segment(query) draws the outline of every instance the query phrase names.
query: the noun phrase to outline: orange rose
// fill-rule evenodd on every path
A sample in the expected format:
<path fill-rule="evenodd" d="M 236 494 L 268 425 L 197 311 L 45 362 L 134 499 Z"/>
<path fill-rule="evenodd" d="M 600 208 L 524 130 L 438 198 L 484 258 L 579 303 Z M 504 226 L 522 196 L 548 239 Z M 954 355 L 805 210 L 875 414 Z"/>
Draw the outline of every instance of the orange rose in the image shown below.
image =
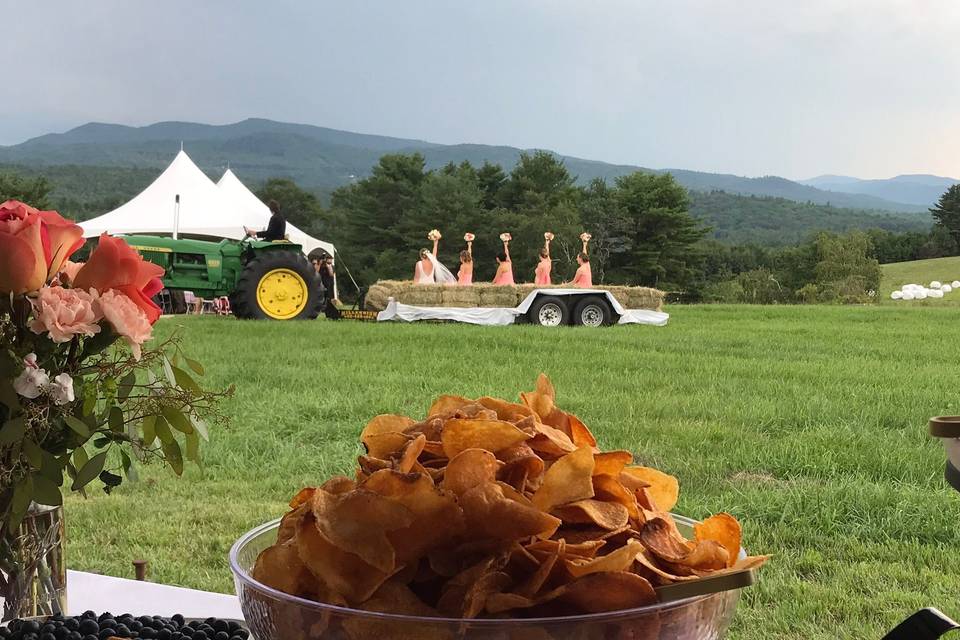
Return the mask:
<path fill-rule="evenodd" d="M 62 263 L 83 244 L 81 227 L 66 220 L 54 211 L 41 211 L 15 200 L 9 200 L 0 205 L 0 292 L 17 294 L 37 290 L 53 275 L 57 273 Z"/>
<path fill-rule="evenodd" d="M 151 325 L 159 318 L 161 311 L 151 298 L 163 288 L 160 278 L 164 273 L 164 268 L 143 260 L 139 253 L 120 239 L 114 238 L 104 233 L 100 237 L 98 246 L 93 250 L 89 258 L 76 275 L 73 286 L 77 288 L 94 289 L 101 293 L 112 289 L 124 294 L 145 314 Z"/>

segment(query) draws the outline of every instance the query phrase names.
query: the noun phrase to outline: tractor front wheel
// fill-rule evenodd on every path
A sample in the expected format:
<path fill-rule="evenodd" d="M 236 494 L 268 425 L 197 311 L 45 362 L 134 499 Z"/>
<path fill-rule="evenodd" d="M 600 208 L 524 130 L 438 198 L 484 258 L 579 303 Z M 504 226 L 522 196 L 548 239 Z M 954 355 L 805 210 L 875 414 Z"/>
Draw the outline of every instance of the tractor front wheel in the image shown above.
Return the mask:
<path fill-rule="evenodd" d="M 272 250 L 259 253 L 247 263 L 230 300 L 234 315 L 239 318 L 284 320 L 303 319 L 315 319 L 320 313 L 324 299 L 322 286 L 313 269 L 300 252 Z"/>

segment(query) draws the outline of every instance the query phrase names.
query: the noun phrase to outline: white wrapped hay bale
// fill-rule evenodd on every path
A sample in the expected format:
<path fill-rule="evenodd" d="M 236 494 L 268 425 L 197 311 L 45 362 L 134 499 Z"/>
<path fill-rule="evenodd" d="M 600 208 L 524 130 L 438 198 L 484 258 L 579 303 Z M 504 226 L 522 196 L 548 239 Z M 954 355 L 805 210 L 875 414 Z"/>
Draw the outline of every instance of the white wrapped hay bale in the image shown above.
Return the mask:
<path fill-rule="evenodd" d="M 902 291 L 896 290 L 898 291 L 893 291 L 890 296 L 892 300 L 900 300 L 904 297 L 902 296 L 904 295 Z"/>
<path fill-rule="evenodd" d="M 914 301 L 915 297 L 912 291 L 906 291 L 902 293 L 902 300 L 908 301 L 913 299 Z"/>
<path fill-rule="evenodd" d="M 928 291 L 925 289 L 921 289 L 916 291 L 914 295 L 915 299 L 919 300 L 926 299 L 928 296 Z"/>
<path fill-rule="evenodd" d="M 950 284 L 943 284 L 940 290 L 944 293 L 948 293 L 952 292 L 953 288 Z"/>
<path fill-rule="evenodd" d="M 959 288 L 960 288 L 960 280 L 953 280 L 951 284 L 952 288 L 956 289 Z"/>
<path fill-rule="evenodd" d="M 944 294 L 942 290 L 938 289 L 932 289 L 927 292 L 927 296 L 931 298 L 943 298 Z"/>
<path fill-rule="evenodd" d="M 934 280 L 936 281 L 932 281 L 929 285 L 929 289 L 940 289 L 942 285 L 943 284 L 939 281 Z"/>

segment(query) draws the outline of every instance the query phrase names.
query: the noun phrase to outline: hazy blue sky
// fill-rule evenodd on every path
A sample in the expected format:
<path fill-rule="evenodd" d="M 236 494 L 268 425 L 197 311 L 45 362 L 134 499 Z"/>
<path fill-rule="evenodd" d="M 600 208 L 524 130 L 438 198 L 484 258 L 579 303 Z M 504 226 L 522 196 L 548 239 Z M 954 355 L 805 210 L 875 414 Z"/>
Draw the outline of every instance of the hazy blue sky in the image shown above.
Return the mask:
<path fill-rule="evenodd" d="M 875 177 L 924 172 L 960 177 L 960 0 L 797 0 L 525 1 L 519 0 L 354 2 L 165 0 L 152 2 L 0 0 L 0 57 L 5 95 L 0 101 L 0 144 L 14 144 L 33 136 L 96 121 L 141 125 L 168 119 L 226 123 L 253 116 L 447 143 L 470 142 L 544 148 L 582 157 L 654 167 L 675 167 L 753 175 L 776 174 L 798 179 L 826 172 Z"/>

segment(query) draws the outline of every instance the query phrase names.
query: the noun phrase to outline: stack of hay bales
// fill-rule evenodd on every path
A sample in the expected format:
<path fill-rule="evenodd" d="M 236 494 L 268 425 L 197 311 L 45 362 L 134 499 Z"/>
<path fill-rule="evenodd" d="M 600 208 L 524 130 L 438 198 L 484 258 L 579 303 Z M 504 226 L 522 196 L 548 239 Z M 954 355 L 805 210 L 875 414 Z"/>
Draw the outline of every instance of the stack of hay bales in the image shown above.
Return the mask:
<path fill-rule="evenodd" d="M 467 308 L 486 307 L 516 307 L 535 289 L 564 288 L 560 285 L 540 286 L 531 284 L 513 285 L 495 285 L 488 283 L 479 283 L 467 286 L 431 284 L 427 285 L 416 285 L 409 281 L 380 280 L 368 290 L 365 300 L 366 308 L 378 311 L 385 309 L 390 296 L 400 303 L 416 306 L 459 307 Z M 593 288 L 609 291 L 626 309 L 644 309 L 661 311 L 665 293 L 661 290 L 645 287 L 610 286 L 600 285 Z"/>

